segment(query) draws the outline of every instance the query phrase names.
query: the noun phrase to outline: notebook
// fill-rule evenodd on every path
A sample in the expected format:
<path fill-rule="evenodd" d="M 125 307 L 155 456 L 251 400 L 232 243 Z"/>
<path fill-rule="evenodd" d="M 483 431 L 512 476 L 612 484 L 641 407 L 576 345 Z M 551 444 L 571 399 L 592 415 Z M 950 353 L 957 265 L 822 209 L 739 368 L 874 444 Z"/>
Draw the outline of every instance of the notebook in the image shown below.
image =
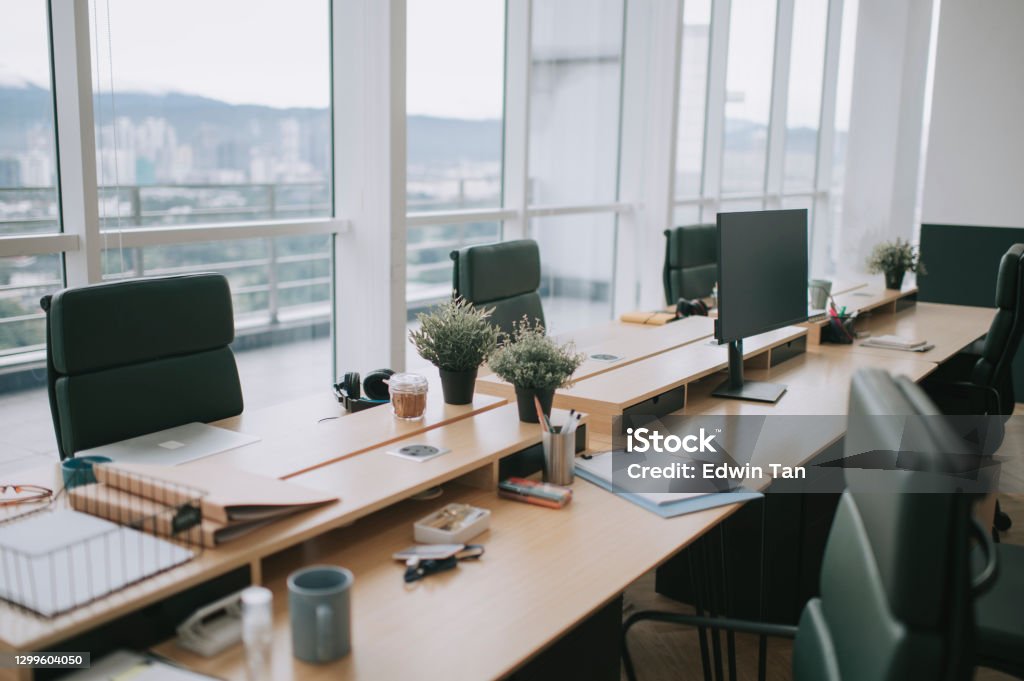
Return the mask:
<path fill-rule="evenodd" d="M 910 339 L 895 335 L 883 335 L 873 337 L 860 343 L 866 347 L 874 347 L 916 352 L 923 352 L 935 347 L 923 340 Z"/>
<path fill-rule="evenodd" d="M 75 456 L 106 456 L 116 462 L 176 465 L 220 453 L 259 441 L 259 437 L 201 423 L 195 422 L 78 452 Z"/>

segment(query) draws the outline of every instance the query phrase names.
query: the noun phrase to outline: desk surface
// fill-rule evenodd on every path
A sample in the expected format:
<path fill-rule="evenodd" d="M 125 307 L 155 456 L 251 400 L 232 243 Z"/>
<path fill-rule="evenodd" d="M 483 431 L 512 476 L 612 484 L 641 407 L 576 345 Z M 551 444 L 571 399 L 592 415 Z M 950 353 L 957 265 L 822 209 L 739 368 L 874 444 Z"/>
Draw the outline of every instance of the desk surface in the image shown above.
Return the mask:
<path fill-rule="evenodd" d="M 274 679 L 359 679 L 404 678 L 429 668 L 432 677 L 458 679 L 494 678 L 511 672 L 565 631 L 615 597 L 631 582 L 695 539 L 737 508 L 732 505 L 666 520 L 582 480 L 576 480 L 572 505 L 558 512 L 499 499 L 491 491 L 448 488 L 444 501 L 464 501 L 492 509 L 491 530 L 478 539 L 487 549 L 484 559 L 409 588 L 401 583 L 401 568 L 389 556 L 411 542 L 410 523 L 425 512 L 425 506 L 405 501 L 352 526 L 267 562 L 265 579 L 275 593 Z M 771 369 L 749 371 L 750 378 L 788 382 L 791 390 L 775 406 L 710 398 L 717 376 L 695 383 L 697 396 L 684 414 L 846 414 L 850 376 L 860 367 L 876 366 L 920 380 L 933 365 L 901 357 L 887 359 L 849 353 L 845 358 L 807 352 Z M 292 659 L 284 580 L 289 572 L 311 562 L 342 564 L 353 570 L 356 580 L 353 595 L 353 653 L 335 664 L 314 667 Z M 845 419 L 822 419 L 813 436 L 792 429 L 778 433 L 789 457 L 775 457 L 780 463 L 803 463 L 843 434 Z M 231 679 L 244 679 L 244 660 L 239 647 L 213 660 L 200 659 L 167 642 L 157 651 L 202 672 Z M 437 654 L 450 649 L 457 640 L 458 655 Z M 403 640 L 401 656 L 394 654 L 396 640 Z M 326 477 L 324 468 L 309 475 Z"/>
<path fill-rule="evenodd" d="M 574 485 L 574 501 L 562 511 L 500 499 L 494 492 L 450 488 L 443 501 L 461 501 L 492 509 L 491 530 L 478 538 L 486 547 L 485 557 L 407 588 L 402 581 L 403 565 L 392 560 L 390 555 L 412 543 L 411 523 L 429 511 L 429 506 L 407 501 L 269 562 L 264 573 L 275 595 L 274 679 L 397 679 L 430 678 L 474 681 L 499 677 L 515 669 L 567 630 L 617 596 L 623 588 L 732 512 L 736 506 L 722 507 L 666 520 L 580 479 Z M 313 562 L 342 564 L 353 571 L 353 653 L 339 662 L 318 667 L 292 659 L 284 581 L 289 571 Z M 245 679 L 244 660 L 240 646 L 210 661 L 185 652 L 169 641 L 156 651 L 200 671 L 229 679 Z"/>
<path fill-rule="evenodd" d="M 200 469 L 209 462 L 231 465 L 259 474 L 279 478 L 287 478 L 386 444 L 450 424 L 506 403 L 504 398 L 477 393 L 471 405 L 451 405 L 444 403 L 439 378 L 431 370 L 426 412 L 423 419 L 416 421 L 401 420 L 394 417 L 389 406 L 385 404 L 348 415 L 331 396 L 311 396 L 273 407 L 251 411 L 219 422 L 215 425 L 262 437 L 261 441 L 186 464 Z"/>
<path fill-rule="evenodd" d="M 349 523 L 428 488 L 490 466 L 500 458 L 541 442 L 540 426 L 519 422 L 516 405 L 504 405 L 479 414 L 475 419 L 466 419 L 414 436 L 417 442 L 422 441 L 452 449 L 450 453 L 425 462 L 416 462 L 386 454 L 389 444 L 327 465 L 296 477 L 296 482 L 337 493 L 342 501 L 279 521 L 216 549 L 209 549 L 192 562 L 49 621 L 27 614 L 0 600 L 0 649 L 38 650 L 160 599 L 169 597 L 189 587 L 312 538 L 333 528 Z"/>
<path fill-rule="evenodd" d="M 856 321 L 857 331 L 869 331 L 872 337 L 889 334 L 910 338 L 926 340 L 936 346 L 925 352 L 917 353 L 865 346 L 857 339 L 852 346 L 824 345 L 818 347 L 836 353 L 845 351 L 877 357 L 908 356 L 914 359 L 935 363 L 942 363 L 987 333 L 996 312 L 995 308 L 988 308 L 928 303 L 919 303 L 896 312 L 881 314 L 871 314 Z"/>
<path fill-rule="evenodd" d="M 707 317 L 690 317 L 660 326 L 627 323 L 616 321 L 556 337 L 559 342 L 573 341 L 579 351 L 588 356 L 573 375 L 574 381 L 580 381 L 613 371 L 661 353 L 712 337 L 714 330 L 714 321 Z M 491 373 L 480 377 L 477 382 L 477 389 L 488 394 L 510 397 L 514 392 L 512 386 Z M 620 358 L 612 361 L 593 358 L 598 354 L 612 355 Z"/>

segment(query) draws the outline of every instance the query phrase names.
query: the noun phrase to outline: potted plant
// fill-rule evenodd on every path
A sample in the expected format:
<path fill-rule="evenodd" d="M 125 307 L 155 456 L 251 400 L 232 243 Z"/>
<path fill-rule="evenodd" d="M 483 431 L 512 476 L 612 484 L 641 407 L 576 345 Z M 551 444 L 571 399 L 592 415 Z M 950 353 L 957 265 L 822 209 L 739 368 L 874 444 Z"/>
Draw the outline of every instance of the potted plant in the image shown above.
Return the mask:
<path fill-rule="evenodd" d="M 533 397 L 539 398 L 542 410 L 546 415 L 550 414 L 555 390 L 570 385 L 572 375 L 585 358 L 584 354 L 575 352 L 575 346 L 571 342 L 560 345 L 546 335 L 543 327 L 538 320 L 532 323 L 524 316 L 522 320 L 516 323 L 510 337 L 494 352 L 487 364 L 501 378 L 515 386 L 520 421 L 535 423 L 539 421 Z"/>
<path fill-rule="evenodd" d="M 410 331 L 409 338 L 420 356 L 438 367 L 445 402 L 449 404 L 468 404 L 472 402 L 478 368 L 496 348 L 500 332 L 490 321 L 492 309 L 477 308 L 460 296 L 437 306 L 427 313 L 417 314 L 420 328 Z"/>
<path fill-rule="evenodd" d="M 924 265 L 916 248 L 906 241 L 898 238 L 893 242 L 884 242 L 875 246 L 867 262 L 869 272 L 874 273 L 883 272 L 885 279 L 886 289 L 900 289 L 902 285 L 904 276 L 907 271 L 923 274 L 927 273 Z"/>

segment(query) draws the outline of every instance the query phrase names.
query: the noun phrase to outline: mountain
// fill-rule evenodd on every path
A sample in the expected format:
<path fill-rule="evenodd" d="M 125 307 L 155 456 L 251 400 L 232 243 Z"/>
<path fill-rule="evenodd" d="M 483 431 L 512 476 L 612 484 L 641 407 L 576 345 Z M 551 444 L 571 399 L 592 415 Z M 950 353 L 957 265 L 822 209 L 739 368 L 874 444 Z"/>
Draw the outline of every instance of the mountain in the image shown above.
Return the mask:
<path fill-rule="evenodd" d="M 164 118 L 174 127 L 179 141 L 200 148 L 227 143 L 255 144 L 278 135 L 279 124 L 288 119 L 296 120 L 305 128 L 302 142 L 305 149 L 317 148 L 314 156 L 325 159 L 330 149 L 330 121 L 327 109 L 305 108 L 278 108 L 259 105 L 235 105 L 207 97 L 173 92 L 163 93 L 119 92 L 112 105 L 109 95 L 96 97 L 94 104 L 95 119 L 106 122 L 112 119 L 112 111 L 137 123 L 148 117 Z M 469 120 L 413 115 L 408 118 L 408 153 L 410 164 L 441 164 L 501 160 L 502 126 L 500 120 Z M 39 124 L 52 128 L 52 103 L 49 90 L 32 85 L 10 87 L 0 86 L 0 151 L 16 152 L 24 149 L 27 131 Z"/>

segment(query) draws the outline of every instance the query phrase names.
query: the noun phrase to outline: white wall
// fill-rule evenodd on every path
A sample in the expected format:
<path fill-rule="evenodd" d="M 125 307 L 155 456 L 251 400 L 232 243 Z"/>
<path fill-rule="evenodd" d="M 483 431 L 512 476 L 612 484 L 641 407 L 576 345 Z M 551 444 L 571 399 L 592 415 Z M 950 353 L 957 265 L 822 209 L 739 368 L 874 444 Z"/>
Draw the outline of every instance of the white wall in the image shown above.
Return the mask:
<path fill-rule="evenodd" d="M 942 0 L 935 67 L 933 98 L 921 221 L 928 223 L 1010 227 L 1024 227 L 1024 3 L 1019 0 Z"/>

